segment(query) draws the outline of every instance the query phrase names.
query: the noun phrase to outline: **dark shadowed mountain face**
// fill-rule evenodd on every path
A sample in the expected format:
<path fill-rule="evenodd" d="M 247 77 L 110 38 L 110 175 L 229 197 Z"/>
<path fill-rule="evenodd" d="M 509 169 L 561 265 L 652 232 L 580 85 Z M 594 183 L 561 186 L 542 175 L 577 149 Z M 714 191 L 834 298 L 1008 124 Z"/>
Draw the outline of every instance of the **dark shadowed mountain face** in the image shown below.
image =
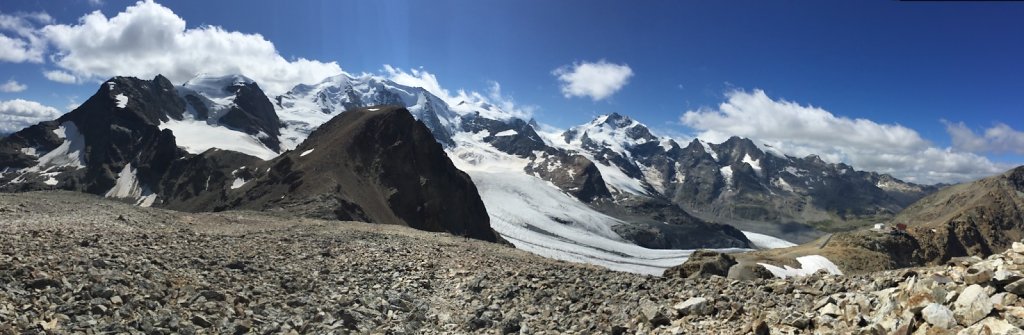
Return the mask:
<path fill-rule="evenodd" d="M 192 211 L 220 210 L 238 208 L 279 209 L 305 215 L 405 225 L 424 230 L 441 231 L 491 241 L 498 240 L 489 225 L 487 213 L 471 180 L 454 166 L 426 127 L 401 108 L 392 107 L 350 112 L 321 126 L 300 148 L 268 161 L 234 151 L 213 149 L 191 154 L 179 146 L 175 133 L 164 125 L 178 121 L 198 122 L 201 131 L 227 127 L 271 148 L 277 145 L 280 124 L 272 105 L 257 85 L 242 77 L 210 77 L 175 88 L 166 78 L 159 76 L 150 81 L 118 76 L 102 84 L 98 92 L 78 108 L 56 120 L 40 123 L 0 140 L 0 188 L 7 191 L 58 189 L 80 191 L 124 200 L 142 206 L 153 206 Z"/>
<path fill-rule="evenodd" d="M 47 189 L 53 188 L 80 191 L 130 200 L 138 204 L 151 205 L 164 194 L 176 190 L 165 190 L 167 176 L 182 163 L 177 161 L 191 155 L 179 148 L 174 134 L 164 126 L 167 122 L 210 117 L 207 107 L 195 108 L 190 101 L 200 101 L 200 94 L 186 94 L 184 99 L 179 89 L 189 92 L 194 91 L 173 85 L 165 78 L 157 75 L 152 81 L 128 77 L 115 77 L 102 84 L 97 92 L 78 108 L 54 121 L 40 123 L 0 140 L 0 165 L 6 170 L 0 178 L 0 187 L 7 190 Z M 235 125 L 260 124 L 273 133 L 280 127 L 269 101 L 254 83 L 237 87 L 227 86 L 218 88 L 228 93 L 234 88 L 233 107 L 225 115 L 235 115 L 232 119 Z M 175 170 L 175 179 L 181 171 Z"/>
<path fill-rule="evenodd" d="M 297 148 L 269 162 L 269 171 L 260 175 L 240 189 L 230 206 L 234 207 L 267 210 L 279 209 L 317 217 L 406 225 L 420 230 L 439 231 L 495 242 L 496 236 L 490 228 L 487 212 L 472 181 L 466 174 L 456 169 L 426 126 L 415 120 L 406 109 L 393 106 L 382 106 L 374 108 L 350 110 L 319 127 Z"/>

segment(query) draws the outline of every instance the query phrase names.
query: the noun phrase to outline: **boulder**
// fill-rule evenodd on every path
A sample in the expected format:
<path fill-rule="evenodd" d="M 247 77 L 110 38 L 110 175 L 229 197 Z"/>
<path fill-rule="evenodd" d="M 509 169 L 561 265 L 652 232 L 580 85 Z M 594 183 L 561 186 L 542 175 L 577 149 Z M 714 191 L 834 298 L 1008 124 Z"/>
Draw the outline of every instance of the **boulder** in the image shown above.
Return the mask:
<path fill-rule="evenodd" d="M 769 279 L 774 277 L 770 271 L 769 271 L 763 266 L 756 263 L 741 262 L 729 268 L 727 275 L 727 279 L 741 280 Z"/>
<path fill-rule="evenodd" d="M 986 292 L 984 287 L 976 284 L 972 284 L 964 289 L 954 303 L 954 314 L 961 325 L 970 326 L 985 318 L 992 311 L 993 307 L 989 296 Z"/>
<path fill-rule="evenodd" d="M 953 312 L 943 305 L 935 303 L 931 303 L 922 310 L 921 313 L 922 317 L 927 323 L 940 328 L 946 329 L 950 329 L 956 326 L 956 320 Z"/>
<path fill-rule="evenodd" d="M 681 265 L 666 269 L 663 276 L 668 277 L 691 278 L 705 278 L 713 276 L 727 276 L 731 267 L 737 263 L 734 257 L 723 253 L 703 249 L 696 251 Z"/>

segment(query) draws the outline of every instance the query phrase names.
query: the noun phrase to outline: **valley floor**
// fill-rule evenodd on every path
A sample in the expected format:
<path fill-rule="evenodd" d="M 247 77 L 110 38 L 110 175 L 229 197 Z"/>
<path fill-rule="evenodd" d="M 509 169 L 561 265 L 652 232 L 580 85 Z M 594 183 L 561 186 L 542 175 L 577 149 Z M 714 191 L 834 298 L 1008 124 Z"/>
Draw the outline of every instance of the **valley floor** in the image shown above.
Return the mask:
<path fill-rule="evenodd" d="M 907 272 L 888 272 L 862 276 L 813 276 L 792 280 L 729 281 L 723 278 L 696 279 L 660 278 L 547 259 L 506 246 L 394 226 L 275 217 L 264 213 L 238 212 L 192 214 L 137 207 L 80 194 L 61 192 L 0 194 L 0 334 L 33 333 L 280 333 L 385 333 L 402 334 L 443 333 L 743 333 L 761 327 L 784 333 L 815 327 L 820 301 L 836 296 L 853 297 L 846 292 L 878 290 L 899 284 Z M 680 307 L 680 303 L 694 297 L 709 299 L 698 306 Z"/>

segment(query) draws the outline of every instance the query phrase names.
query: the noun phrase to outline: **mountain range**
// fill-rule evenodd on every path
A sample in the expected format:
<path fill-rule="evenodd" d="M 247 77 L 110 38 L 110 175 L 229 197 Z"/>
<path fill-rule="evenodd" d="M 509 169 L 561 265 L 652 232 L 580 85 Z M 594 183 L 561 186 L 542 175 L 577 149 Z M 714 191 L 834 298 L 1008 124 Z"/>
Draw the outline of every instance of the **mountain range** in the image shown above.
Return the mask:
<path fill-rule="evenodd" d="M 562 131 L 544 131 L 535 120 L 522 120 L 494 105 L 479 101 L 447 101 L 419 87 L 409 87 L 378 76 L 341 74 L 314 85 L 299 85 L 283 95 L 268 98 L 256 82 L 241 75 L 221 76 L 200 75 L 178 86 L 161 76 L 148 80 L 119 76 L 106 81 L 83 105 L 53 121 L 39 123 L 0 140 L 0 191 L 59 189 L 87 192 L 147 206 L 190 211 L 245 209 L 288 212 L 313 217 L 398 224 L 492 241 L 504 240 L 521 249 L 559 259 L 591 263 L 620 270 L 654 274 L 680 263 L 696 248 L 731 250 L 793 245 L 772 236 L 795 242 L 806 242 L 828 231 L 848 230 L 893 218 L 899 211 L 938 188 L 904 182 L 890 176 L 825 162 L 816 156 L 794 157 L 748 139 L 734 137 L 720 144 L 694 139 L 684 145 L 673 138 L 656 136 L 644 124 L 620 114 L 603 115 L 590 122 Z"/>

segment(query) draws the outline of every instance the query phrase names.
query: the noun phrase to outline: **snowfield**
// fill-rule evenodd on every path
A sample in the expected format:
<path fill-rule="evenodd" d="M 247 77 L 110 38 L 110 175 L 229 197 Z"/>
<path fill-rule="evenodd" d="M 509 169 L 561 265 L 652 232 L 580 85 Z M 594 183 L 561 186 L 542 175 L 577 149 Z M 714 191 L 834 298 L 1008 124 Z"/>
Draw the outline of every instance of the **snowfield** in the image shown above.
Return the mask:
<path fill-rule="evenodd" d="M 785 248 L 798 245 L 797 244 L 775 237 L 763 234 L 746 231 L 741 232 L 759 249 L 766 249 Z"/>
<path fill-rule="evenodd" d="M 827 258 L 819 255 L 811 255 L 807 256 L 797 257 L 797 261 L 801 264 L 801 268 L 794 268 L 789 266 L 779 267 L 774 265 L 763 263 L 757 263 L 764 267 L 775 276 L 779 278 L 784 278 L 810 275 L 822 269 L 826 270 L 829 274 L 839 275 L 843 274 L 839 268 Z"/>
<path fill-rule="evenodd" d="M 479 140 L 484 134 L 459 133 L 455 136 L 456 146 L 448 152 L 456 167 L 470 175 L 474 182 L 490 216 L 492 228 L 504 238 L 520 249 L 543 256 L 573 262 L 593 264 L 614 270 L 653 275 L 661 275 L 665 269 L 684 263 L 695 250 L 673 250 L 647 249 L 625 241 L 613 231 L 612 227 L 625 222 L 599 212 L 567 194 L 548 182 L 524 173 L 523 168 L 528 162 L 524 159 L 506 154 Z M 739 252 L 747 249 L 729 248 L 717 250 L 723 252 Z"/>
<path fill-rule="evenodd" d="M 187 115 L 185 120 L 172 120 L 160 124 L 160 129 L 169 129 L 173 132 L 178 146 L 193 154 L 200 154 L 210 149 L 215 148 L 234 151 L 257 157 L 264 160 L 270 160 L 280 154 L 268 148 L 254 136 L 222 126 L 209 124 L 205 121 L 196 120 Z"/>

